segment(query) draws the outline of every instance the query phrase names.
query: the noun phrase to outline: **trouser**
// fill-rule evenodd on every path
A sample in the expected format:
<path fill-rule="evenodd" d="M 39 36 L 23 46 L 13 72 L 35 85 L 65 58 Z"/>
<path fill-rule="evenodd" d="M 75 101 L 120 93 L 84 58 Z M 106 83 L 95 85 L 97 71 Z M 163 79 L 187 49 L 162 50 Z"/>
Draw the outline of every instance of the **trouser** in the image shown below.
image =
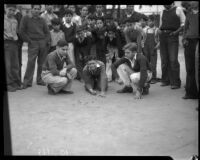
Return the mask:
<path fill-rule="evenodd" d="M 19 74 L 20 66 L 19 68 L 18 51 L 18 46 L 16 41 L 14 41 L 4 40 L 4 49 L 6 72 L 6 82 L 7 86 L 12 87 L 17 87 L 21 85 L 21 80 Z"/>
<path fill-rule="evenodd" d="M 163 31 L 160 35 L 160 49 L 161 63 L 162 77 L 162 81 L 163 83 L 167 83 L 173 85 L 179 86 L 181 85 L 180 74 L 180 65 L 178 59 L 178 53 L 179 41 L 178 36 L 170 36 L 169 33 L 163 33 Z"/>
<path fill-rule="evenodd" d="M 99 49 L 97 49 L 96 52 L 97 60 L 102 61 L 106 66 L 106 57 L 105 53 L 106 51 Z"/>
<path fill-rule="evenodd" d="M 184 51 L 185 57 L 186 73 L 186 85 L 185 90 L 186 88 L 186 94 L 192 96 L 198 96 L 197 85 L 196 86 L 195 72 L 196 74 L 195 69 L 195 54 L 198 41 L 198 39 L 186 39 L 188 40 L 188 44 L 189 45 L 185 46 L 185 53 Z"/>
<path fill-rule="evenodd" d="M 195 54 L 195 75 L 197 87 L 197 88 L 199 92 L 199 77 L 198 79 L 199 71 L 199 41 L 198 41 Z"/>
<path fill-rule="evenodd" d="M 136 90 L 139 84 L 140 78 L 140 72 L 135 72 L 137 73 L 133 73 L 130 75 L 131 83 L 132 88 Z M 149 83 L 152 77 L 152 72 L 148 71 L 147 72 L 147 76 L 148 74 L 145 84 L 144 88 L 148 82 Z"/>
<path fill-rule="evenodd" d="M 50 53 L 54 51 L 55 49 L 56 51 L 56 46 L 51 46 L 48 53 Z"/>
<path fill-rule="evenodd" d="M 74 51 L 74 47 L 73 43 L 68 43 L 69 49 L 68 50 L 68 54 L 70 58 L 70 59 L 73 63 L 75 66 L 75 62 Z"/>
<path fill-rule="evenodd" d="M 155 39 L 155 38 L 154 34 L 152 34 L 148 33 L 147 36 L 144 46 L 143 50 L 144 54 L 150 63 L 152 68 L 152 73 L 153 78 L 156 78 L 157 76 L 157 70 L 156 72 L 157 64 L 157 50 L 153 48 L 156 46 Z"/>
<path fill-rule="evenodd" d="M 125 86 L 132 86 L 132 88 L 134 83 L 134 87 L 136 84 L 137 86 L 140 79 L 140 72 L 137 72 L 133 73 L 133 72 L 128 65 L 124 64 L 121 64 L 117 69 L 117 71 L 121 80 L 122 80 Z M 152 73 L 149 71 L 147 71 L 147 75 L 148 74 L 146 82 L 150 81 L 152 77 Z"/>
<path fill-rule="evenodd" d="M 20 80 L 21 82 L 22 74 L 21 70 L 22 68 L 22 49 L 23 43 L 24 42 L 20 41 L 18 43 L 18 54 L 19 68 L 19 74 Z"/>
<path fill-rule="evenodd" d="M 36 57 L 37 59 L 37 66 L 38 64 L 37 71 L 37 83 L 38 83 L 42 82 L 41 75 L 42 70 L 42 66 L 44 62 L 47 55 L 48 50 L 48 46 L 47 45 L 46 40 L 41 40 L 37 41 L 32 41 L 31 45 L 29 42 L 28 47 L 28 59 L 27 66 L 24 78 L 24 84 L 26 85 L 30 85 L 31 87 L 33 80 L 33 78 L 35 66 Z"/>
<path fill-rule="evenodd" d="M 43 71 L 41 75 L 43 81 L 53 89 L 55 93 L 57 93 L 61 91 L 61 90 L 70 91 L 72 86 L 72 83 L 73 79 L 69 79 L 66 77 L 57 76 L 51 75 L 53 74 L 49 71 Z M 69 74 L 72 74 L 72 72 L 75 73 L 73 72 L 77 73 L 77 70 L 74 68 L 72 68 L 69 72 Z"/>
<path fill-rule="evenodd" d="M 78 57 L 76 60 L 76 67 L 78 71 L 77 79 L 83 79 L 83 69 L 86 63 L 86 60 L 80 60 Z"/>

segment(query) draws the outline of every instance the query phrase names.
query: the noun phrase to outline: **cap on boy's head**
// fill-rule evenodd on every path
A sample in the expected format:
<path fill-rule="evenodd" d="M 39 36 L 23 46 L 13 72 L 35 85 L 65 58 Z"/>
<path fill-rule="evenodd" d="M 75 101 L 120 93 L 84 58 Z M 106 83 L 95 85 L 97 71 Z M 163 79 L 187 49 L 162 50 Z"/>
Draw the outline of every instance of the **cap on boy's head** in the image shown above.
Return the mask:
<path fill-rule="evenodd" d="M 60 25 L 61 24 L 60 19 L 56 18 L 53 18 L 51 21 L 52 25 Z"/>
<path fill-rule="evenodd" d="M 106 20 L 112 20 L 113 18 L 111 14 L 106 14 L 105 17 Z"/>
<path fill-rule="evenodd" d="M 110 32 L 111 31 L 115 33 L 116 31 L 116 26 L 115 25 L 111 25 L 106 28 L 107 32 Z"/>
<path fill-rule="evenodd" d="M 96 16 L 95 16 L 91 14 L 88 16 L 88 19 L 92 20 L 96 20 Z"/>
<path fill-rule="evenodd" d="M 6 4 L 6 8 L 12 8 L 10 7 L 15 8 L 16 8 L 16 5 L 14 4 Z"/>
<path fill-rule="evenodd" d="M 137 52 L 137 44 L 132 42 L 131 42 L 127 44 L 123 47 L 123 50 L 126 50 L 127 49 L 133 52 Z"/>
<path fill-rule="evenodd" d="M 57 46 L 60 47 L 68 46 L 68 43 L 64 40 L 62 39 L 57 42 Z"/>
<path fill-rule="evenodd" d="M 98 20 L 102 20 L 100 21 L 104 22 L 104 18 L 102 17 L 96 17 L 96 21 Z"/>
<path fill-rule="evenodd" d="M 73 17 L 73 13 L 70 9 L 66 9 L 65 12 L 64 16 L 65 15 L 72 15 Z"/>
<path fill-rule="evenodd" d="M 78 26 L 76 30 L 77 33 L 82 31 L 86 29 L 86 26 Z"/>

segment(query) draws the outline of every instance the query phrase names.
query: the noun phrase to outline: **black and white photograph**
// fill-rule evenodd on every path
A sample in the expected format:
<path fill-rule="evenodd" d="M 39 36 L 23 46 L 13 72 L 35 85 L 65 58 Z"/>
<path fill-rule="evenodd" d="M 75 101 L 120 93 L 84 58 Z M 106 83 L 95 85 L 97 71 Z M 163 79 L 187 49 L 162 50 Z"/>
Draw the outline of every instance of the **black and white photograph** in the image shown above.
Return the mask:
<path fill-rule="evenodd" d="M 98 4 L 94 5 L 86 4 L 12 4 L 4 3 L 4 58 L 5 68 L 4 97 L 7 96 L 7 103 L 4 107 L 5 114 L 4 124 L 10 132 L 4 131 L 4 149 L 6 145 L 11 147 L 9 153 L 4 151 L 4 155 L 45 156 L 168 156 L 176 160 L 198 160 L 198 120 L 199 106 L 198 102 L 199 96 L 199 1 L 172 1 L 165 5 L 156 4 L 147 5 L 129 4 L 111 5 L 108 1 L 107 5 Z M 5 140 L 10 135 L 10 140 Z"/>

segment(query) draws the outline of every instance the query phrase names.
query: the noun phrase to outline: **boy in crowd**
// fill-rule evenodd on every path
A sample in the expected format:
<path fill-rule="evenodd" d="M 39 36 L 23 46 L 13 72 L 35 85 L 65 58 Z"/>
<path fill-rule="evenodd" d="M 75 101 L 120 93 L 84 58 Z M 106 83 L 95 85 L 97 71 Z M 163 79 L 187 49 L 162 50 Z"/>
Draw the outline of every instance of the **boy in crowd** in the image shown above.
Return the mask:
<path fill-rule="evenodd" d="M 51 45 L 49 53 L 55 50 L 56 48 L 57 42 L 62 39 L 66 40 L 65 39 L 65 36 L 63 31 L 61 29 L 60 31 L 60 26 L 61 24 L 60 19 L 56 18 L 55 18 L 51 20 L 52 28 L 54 28 L 50 31 L 51 37 Z"/>
<path fill-rule="evenodd" d="M 42 69 L 43 70 L 41 75 L 43 80 L 47 85 L 48 91 L 49 94 L 54 95 L 60 92 L 62 93 L 71 94 L 74 92 L 72 91 L 71 90 L 72 82 L 75 77 L 76 77 L 77 73 L 77 71 L 74 65 L 71 61 L 68 55 L 68 43 L 64 40 L 59 40 L 57 44 L 57 46 L 56 50 L 55 50 L 49 54 L 48 55 Z"/>
<path fill-rule="evenodd" d="M 158 30 L 157 26 L 156 28 L 154 22 L 154 17 L 152 16 L 150 16 L 148 22 L 148 28 L 147 26 L 144 30 L 144 46 L 143 50 L 144 54 L 149 62 L 151 63 L 152 69 L 152 78 L 151 83 L 153 84 L 157 82 L 157 70 L 156 72 L 157 66 L 157 49 L 159 45 L 159 41 Z"/>
<path fill-rule="evenodd" d="M 86 24 L 87 26 L 88 19 L 88 15 L 89 17 L 88 12 L 88 7 L 86 5 L 82 7 L 80 11 L 81 14 L 80 18 L 81 16 L 81 25 L 85 26 Z"/>
<path fill-rule="evenodd" d="M 97 18 L 101 18 L 99 17 L 104 18 L 105 14 L 103 12 L 103 5 L 97 5 L 95 6 L 96 12 L 95 10 L 94 16 Z"/>
<path fill-rule="evenodd" d="M 137 50 L 137 44 L 135 43 L 129 43 L 125 45 L 123 49 L 125 50 L 125 57 L 124 57 L 117 61 L 113 64 L 115 71 L 117 68 L 117 71 L 124 84 L 124 87 L 120 90 L 117 91 L 117 93 L 132 93 L 134 88 L 136 90 L 136 94 L 135 98 L 137 99 L 141 99 L 142 94 L 148 94 L 150 85 L 149 82 L 151 78 L 151 68 L 149 63 L 145 56 L 141 53 L 138 53 Z"/>
<path fill-rule="evenodd" d="M 49 46 L 50 42 L 50 34 L 49 29 L 44 19 L 40 17 L 40 15 L 41 5 L 32 5 L 32 12 L 31 16 L 27 16 L 29 15 L 23 17 L 20 26 L 20 34 L 24 42 L 28 42 L 28 59 L 27 66 L 25 74 L 24 79 L 23 89 L 25 89 L 32 86 L 34 72 L 35 68 L 35 63 L 37 57 L 38 68 L 37 69 L 37 85 L 40 85 L 45 86 L 45 84 L 42 80 L 41 78 L 42 66 L 48 53 Z"/>
<path fill-rule="evenodd" d="M 76 14 L 76 10 L 75 5 L 70 5 L 69 4 L 68 9 L 72 11 L 73 14 L 72 21 L 74 23 L 78 26 L 82 25 L 81 24 L 81 17 L 80 16 Z"/>
<path fill-rule="evenodd" d="M 195 72 L 198 72 L 198 68 L 196 67 L 195 69 L 195 61 L 197 60 L 195 54 L 197 46 L 199 42 L 199 2 L 197 1 L 192 1 L 191 3 L 190 1 L 191 7 L 191 11 L 187 14 L 184 28 L 183 43 L 185 50 L 184 55 L 185 53 L 185 57 L 186 73 L 186 86 L 185 88 L 186 92 L 184 97 L 182 98 L 185 99 L 198 99 L 198 91 L 195 79 Z"/>
<path fill-rule="evenodd" d="M 46 11 L 45 9 L 44 13 L 41 14 L 41 17 L 44 18 L 44 19 L 46 22 L 49 28 L 50 31 L 52 29 L 52 25 L 51 20 L 55 18 L 59 18 L 58 17 L 55 13 L 54 15 L 53 9 L 53 5 L 46 5 L 45 8 L 46 6 Z"/>
<path fill-rule="evenodd" d="M 90 94 L 95 95 L 97 94 L 96 90 L 97 90 L 101 91 L 99 95 L 99 96 L 104 97 L 105 97 L 105 93 L 108 87 L 107 79 L 106 75 L 105 66 L 103 62 L 94 59 L 97 59 L 91 55 L 88 59 L 88 61 L 85 66 L 83 70 L 83 75 L 85 84 L 85 88 Z"/>
<path fill-rule="evenodd" d="M 93 32 L 93 37 L 96 44 L 96 52 L 97 60 L 102 61 L 105 65 L 106 63 L 106 51 L 105 38 L 106 28 L 104 26 L 104 19 L 100 17 L 97 17 L 96 20 L 97 26 L 95 30 Z"/>
<path fill-rule="evenodd" d="M 61 24 L 61 29 L 64 33 L 65 35 L 65 39 L 68 43 L 69 53 L 68 53 L 71 60 L 75 65 L 74 50 L 73 41 L 74 41 L 76 33 L 76 24 L 72 22 L 72 18 L 73 14 L 71 10 L 67 9 L 65 12 L 65 14 L 62 20 L 63 22 L 62 26 Z"/>
<path fill-rule="evenodd" d="M 7 3 L 5 11 L 7 11 L 6 12 L 4 16 L 4 55 L 5 59 L 6 79 L 7 91 L 9 92 L 13 92 L 19 89 L 21 89 L 21 80 L 19 75 L 20 65 L 19 67 L 18 54 L 18 48 L 17 39 L 18 41 L 17 31 L 18 23 L 14 16 L 15 15 L 16 5 L 8 4 Z"/>
<path fill-rule="evenodd" d="M 85 65 L 87 61 L 88 57 L 90 53 L 92 38 L 92 37 L 87 35 L 86 32 L 86 26 L 81 26 L 77 28 L 76 33 L 76 37 L 74 41 L 74 45 L 75 61 L 78 72 L 78 74 L 77 79 L 81 81 L 83 80 L 82 72 L 83 68 Z"/>

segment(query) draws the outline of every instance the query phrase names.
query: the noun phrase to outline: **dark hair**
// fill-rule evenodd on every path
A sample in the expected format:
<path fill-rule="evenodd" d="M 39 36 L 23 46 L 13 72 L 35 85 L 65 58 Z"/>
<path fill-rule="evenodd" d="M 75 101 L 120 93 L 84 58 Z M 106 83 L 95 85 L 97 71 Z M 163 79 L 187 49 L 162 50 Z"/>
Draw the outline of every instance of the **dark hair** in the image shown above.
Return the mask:
<path fill-rule="evenodd" d="M 98 20 L 102 20 L 100 21 L 104 22 L 104 18 L 102 17 L 97 17 L 96 15 L 96 21 Z"/>
<path fill-rule="evenodd" d="M 35 5 L 39 5 L 41 10 L 42 6 L 39 4 L 31 4 L 31 8 L 33 9 Z"/>
<path fill-rule="evenodd" d="M 115 25 L 109 25 L 111 26 L 107 26 L 106 31 L 107 29 L 107 32 L 111 31 L 115 33 L 117 30 Z"/>
<path fill-rule="evenodd" d="M 52 25 L 60 25 L 61 23 L 59 18 L 53 18 L 51 21 Z"/>
<path fill-rule="evenodd" d="M 92 14 L 91 13 L 88 17 L 89 18 L 87 19 L 96 20 L 96 16 L 95 16 Z"/>
<path fill-rule="evenodd" d="M 69 9 L 66 9 L 64 13 L 65 16 L 69 14 L 73 16 L 73 12 Z"/>
<path fill-rule="evenodd" d="M 86 60 L 86 62 L 93 60 L 96 60 L 98 58 L 94 55 L 89 55 Z"/>
<path fill-rule="evenodd" d="M 57 46 L 60 47 L 68 46 L 68 43 L 64 40 L 62 39 L 57 42 Z"/>
<path fill-rule="evenodd" d="M 132 42 L 128 43 L 123 47 L 123 50 L 126 50 L 127 49 L 133 52 L 137 51 L 137 44 Z"/>
<path fill-rule="evenodd" d="M 13 7 L 11 8 L 16 8 L 16 5 L 14 4 L 6 4 L 6 8 L 8 8 Z"/>

